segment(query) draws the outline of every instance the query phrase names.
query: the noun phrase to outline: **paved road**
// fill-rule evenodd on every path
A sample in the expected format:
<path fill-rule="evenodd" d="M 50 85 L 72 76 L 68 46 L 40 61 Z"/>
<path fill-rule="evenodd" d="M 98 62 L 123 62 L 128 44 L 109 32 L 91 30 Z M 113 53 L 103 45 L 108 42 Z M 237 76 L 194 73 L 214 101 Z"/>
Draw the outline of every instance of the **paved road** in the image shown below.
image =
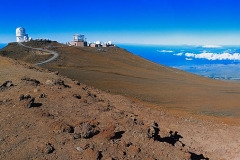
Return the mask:
<path fill-rule="evenodd" d="M 34 64 L 37 65 L 41 65 L 47 63 L 48 63 L 54 60 L 59 56 L 58 53 L 57 53 L 53 51 L 48 50 L 40 48 L 34 48 L 27 46 L 24 45 L 20 42 L 18 42 L 18 44 L 24 47 L 37 50 L 47 52 L 53 55 L 54 56 L 49 59 L 45 61 Z"/>

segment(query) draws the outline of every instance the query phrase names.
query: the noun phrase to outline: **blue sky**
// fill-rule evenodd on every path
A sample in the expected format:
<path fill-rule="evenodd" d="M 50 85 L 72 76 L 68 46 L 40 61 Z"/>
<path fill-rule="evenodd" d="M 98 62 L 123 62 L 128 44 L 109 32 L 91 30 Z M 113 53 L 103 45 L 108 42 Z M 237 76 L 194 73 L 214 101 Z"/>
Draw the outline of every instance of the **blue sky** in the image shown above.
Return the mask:
<path fill-rule="evenodd" d="M 29 0 L 5 0 L 1 1 L 0 10 L 1 25 L 0 26 L 0 43 L 15 41 L 15 29 L 20 26 L 26 28 L 27 33 L 34 39 L 41 38 L 47 38 L 61 42 L 72 41 L 72 34 L 84 34 L 89 42 L 98 41 L 96 40 L 106 41 L 110 40 L 116 43 L 133 43 L 156 44 L 216 44 L 214 45 L 231 44 L 236 45 L 240 44 L 240 15 L 239 11 L 240 5 L 240 0 L 147 0 L 107 0 L 101 1 L 93 0 L 89 1 L 75 0 L 41 0 L 37 1 Z"/>

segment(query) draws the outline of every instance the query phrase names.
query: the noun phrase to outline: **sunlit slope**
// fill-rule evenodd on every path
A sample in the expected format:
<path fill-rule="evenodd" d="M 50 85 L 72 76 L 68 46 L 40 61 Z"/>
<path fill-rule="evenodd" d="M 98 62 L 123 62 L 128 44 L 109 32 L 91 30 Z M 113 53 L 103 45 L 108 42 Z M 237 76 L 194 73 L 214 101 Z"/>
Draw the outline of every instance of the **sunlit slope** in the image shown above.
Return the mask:
<path fill-rule="evenodd" d="M 57 45 L 57 46 L 50 49 L 55 51 L 60 55 L 57 60 L 42 66 L 49 69 L 58 71 L 62 74 L 86 84 L 112 93 L 125 95 L 129 97 L 136 98 L 143 101 L 159 105 L 161 107 L 201 113 L 209 115 L 224 116 L 240 116 L 239 102 L 240 96 L 240 84 L 238 83 L 220 81 L 206 78 L 154 63 L 137 56 L 123 49 L 117 47 L 103 48 L 102 49 L 85 47 L 81 48 Z M 8 47 L 4 49 L 9 52 L 15 52 Z M 39 46 L 39 44 L 30 44 L 32 45 Z M 24 58 L 24 54 L 20 53 Z"/>
<path fill-rule="evenodd" d="M 81 82 L 107 91 L 132 97 L 145 101 L 157 104 L 164 107 L 181 109 L 196 112 L 200 112 L 206 114 L 211 114 L 219 116 L 224 115 L 240 115 L 239 107 L 240 89 L 240 85 L 236 83 L 219 81 L 206 78 L 168 67 L 156 64 L 134 55 L 123 49 L 117 48 L 105 48 L 102 50 L 95 48 L 87 48 L 65 47 L 63 48 L 57 48 L 56 51 L 62 56 L 54 63 L 49 64 L 45 67 L 57 70 L 62 74 L 80 81 Z"/>

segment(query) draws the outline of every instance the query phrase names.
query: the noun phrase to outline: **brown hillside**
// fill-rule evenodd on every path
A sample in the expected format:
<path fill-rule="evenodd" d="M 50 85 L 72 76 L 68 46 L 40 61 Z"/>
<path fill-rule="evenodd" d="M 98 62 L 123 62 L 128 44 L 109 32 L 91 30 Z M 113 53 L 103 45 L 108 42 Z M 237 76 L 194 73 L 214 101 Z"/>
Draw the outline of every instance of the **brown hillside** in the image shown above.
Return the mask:
<path fill-rule="evenodd" d="M 104 51 L 100 51 L 95 48 L 87 48 L 65 47 L 63 48 L 57 48 L 55 51 L 59 53 L 62 57 L 54 63 L 50 63 L 43 67 L 58 71 L 62 74 L 80 81 L 84 83 L 112 93 L 121 94 L 126 96 L 153 103 L 165 108 L 176 108 L 181 110 L 185 110 L 193 112 L 200 112 L 206 114 L 220 116 L 240 116 L 239 101 L 240 96 L 240 85 L 235 83 L 218 81 L 202 77 L 164 66 L 156 64 L 134 55 L 121 48 L 104 48 Z"/>
<path fill-rule="evenodd" d="M 121 48 L 115 47 L 105 48 L 101 49 L 84 47 L 85 48 L 70 47 L 63 45 L 57 45 L 55 41 L 53 44 L 44 45 L 44 47 L 49 46 L 60 55 L 57 60 L 48 64 L 41 66 L 53 70 L 58 71 L 62 74 L 80 81 L 86 84 L 115 94 L 119 94 L 143 101 L 152 103 L 164 108 L 181 110 L 205 115 L 224 116 L 229 116 L 236 117 L 240 116 L 239 102 L 240 94 L 240 84 L 231 82 L 225 82 L 202 77 L 164 66 L 156 64 L 134 55 Z M 33 46 L 41 46 L 43 42 L 37 42 L 33 41 L 30 43 L 26 43 L 26 45 Z M 4 49 L 11 53 L 12 49 L 8 47 Z"/>
<path fill-rule="evenodd" d="M 165 159 L 172 160 L 192 160 L 209 159 L 214 160 L 225 159 L 238 160 L 240 151 L 240 143 L 236 136 L 239 131 L 239 126 L 233 126 L 222 123 L 215 123 L 212 121 L 192 116 L 173 115 L 163 110 L 156 110 L 146 107 L 141 103 L 137 103 L 122 96 L 118 95 L 112 95 L 57 74 L 41 68 L 33 66 L 13 60 L 1 57 L 0 62 L 0 159 L 6 160 L 15 159 L 13 160 L 32 159 L 41 160 L 45 159 L 76 160 L 80 159 L 89 160 L 124 160 L 133 159 L 140 160 L 144 159 L 155 160 Z"/>
<path fill-rule="evenodd" d="M 44 61 L 53 56 L 48 54 L 40 55 L 38 51 L 20 46 L 16 43 L 9 43 L 8 46 L 2 49 L 1 48 L 0 55 L 3 56 L 8 57 L 14 59 L 19 60 L 30 63 L 34 64 L 40 61 Z"/>

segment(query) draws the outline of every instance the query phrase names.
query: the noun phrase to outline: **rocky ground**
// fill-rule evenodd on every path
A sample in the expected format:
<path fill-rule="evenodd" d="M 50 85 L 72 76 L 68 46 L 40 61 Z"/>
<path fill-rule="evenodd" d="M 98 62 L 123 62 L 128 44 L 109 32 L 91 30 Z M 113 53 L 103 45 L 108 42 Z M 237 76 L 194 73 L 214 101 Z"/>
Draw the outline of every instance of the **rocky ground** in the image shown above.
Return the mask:
<path fill-rule="evenodd" d="M 166 110 L 157 110 L 150 108 L 138 101 L 134 101 L 119 95 L 112 95 L 92 87 L 87 86 L 75 80 L 59 75 L 58 72 L 53 72 L 14 60 L 1 57 L 0 64 L 0 159 L 77 159 L 101 160 L 136 159 L 147 159 L 151 160 L 172 159 L 191 159 L 196 160 L 205 159 L 222 160 L 226 159 L 237 160 L 240 156 L 240 140 L 238 136 L 240 129 L 239 125 L 232 125 L 216 122 L 212 120 L 201 118 L 187 114 L 172 114 Z"/>

